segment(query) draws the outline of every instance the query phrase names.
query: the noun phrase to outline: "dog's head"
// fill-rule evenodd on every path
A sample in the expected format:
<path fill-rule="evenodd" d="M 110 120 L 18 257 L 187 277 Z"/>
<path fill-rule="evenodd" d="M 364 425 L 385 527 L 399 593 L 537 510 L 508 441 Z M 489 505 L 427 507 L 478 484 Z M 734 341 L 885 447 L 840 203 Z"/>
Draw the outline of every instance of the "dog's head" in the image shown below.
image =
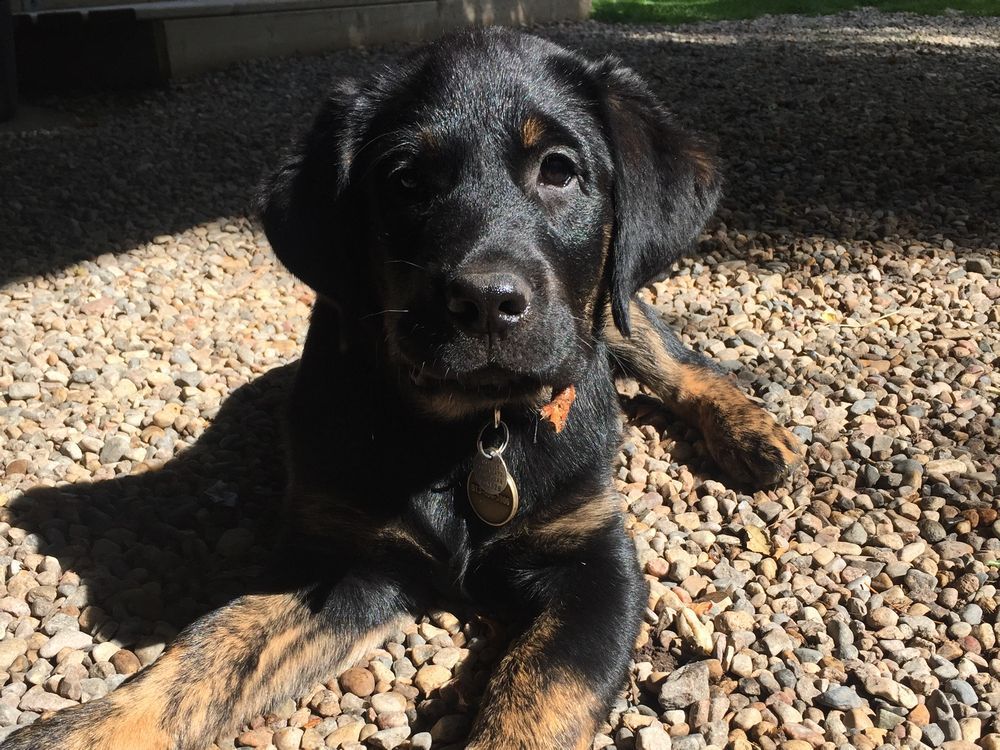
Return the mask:
<path fill-rule="evenodd" d="M 438 414 L 460 414 L 511 401 L 533 399 L 547 387 L 574 383 L 593 354 L 609 306 L 618 329 L 629 334 L 629 298 L 665 270 L 691 242 L 715 207 L 719 182 L 713 160 L 695 138 L 681 130 L 639 77 L 611 57 L 595 63 L 536 37 L 492 28 L 445 38 L 363 82 L 341 85 L 324 104 L 311 130 L 265 185 L 260 208 L 266 233 L 277 255 L 292 272 L 341 309 L 345 326 L 383 349 L 405 392 Z"/>

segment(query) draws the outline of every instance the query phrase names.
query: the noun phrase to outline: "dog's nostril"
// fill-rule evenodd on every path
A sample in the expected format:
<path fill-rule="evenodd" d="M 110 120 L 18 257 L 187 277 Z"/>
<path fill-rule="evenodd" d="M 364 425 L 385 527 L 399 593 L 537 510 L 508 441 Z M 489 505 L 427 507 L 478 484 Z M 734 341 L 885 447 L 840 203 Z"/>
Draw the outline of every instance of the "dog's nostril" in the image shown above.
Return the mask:
<path fill-rule="evenodd" d="M 502 301 L 499 306 L 499 312 L 505 315 L 512 316 L 520 316 L 527 310 L 527 298 L 519 293 L 515 293 Z"/>
<path fill-rule="evenodd" d="M 527 282 L 521 277 L 507 273 L 469 273 L 454 279 L 448 286 L 446 292 L 447 307 L 454 321 L 469 332 L 481 334 L 502 332 L 523 319 L 530 303 L 530 292 Z"/>
<path fill-rule="evenodd" d="M 473 321 L 478 317 L 479 313 L 477 306 L 470 300 L 461 297 L 449 295 L 447 306 L 449 311 L 454 317 L 464 320 Z"/>

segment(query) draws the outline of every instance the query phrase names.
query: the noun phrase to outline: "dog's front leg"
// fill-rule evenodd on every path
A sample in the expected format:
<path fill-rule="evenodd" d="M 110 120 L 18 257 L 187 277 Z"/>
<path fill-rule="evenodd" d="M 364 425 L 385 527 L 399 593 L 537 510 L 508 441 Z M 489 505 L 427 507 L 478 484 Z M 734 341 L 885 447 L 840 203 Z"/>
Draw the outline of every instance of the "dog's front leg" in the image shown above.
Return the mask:
<path fill-rule="evenodd" d="M 279 700 L 297 693 L 363 656 L 365 651 L 381 642 L 404 608 L 394 585 L 369 577 L 346 577 L 316 601 L 316 591 L 247 595 L 205 616 L 185 629 L 154 664 L 137 674 L 104 699 L 58 712 L 9 736 L 1 750 L 205 750 L 220 734 L 230 731 Z"/>
<path fill-rule="evenodd" d="M 616 515 L 598 534 L 585 536 L 580 533 L 589 520 L 569 517 L 538 529 L 533 543 L 549 563 L 534 570 L 518 570 L 517 577 L 527 597 L 525 607 L 537 612 L 526 631 L 513 643 L 490 682 L 470 738 L 468 750 L 580 750 L 591 747 L 598 722 L 605 717 L 616 692 L 622 687 L 648 593 L 636 562 L 634 547 Z M 553 548 L 558 550 L 558 559 L 552 559 Z"/>
<path fill-rule="evenodd" d="M 632 332 L 626 339 L 609 320 L 605 330 L 606 339 L 613 353 L 625 371 L 647 385 L 668 408 L 700 428 L 712 457 L 732 477 L 755 487 L 774 485 L 784 479 L 802 458 L 802 446 L 797 437 L 775 422 L 774 418 L 751 400 L 703 356 L 687 349 L 650 306 L 633 299 L 630 309 Z"/>

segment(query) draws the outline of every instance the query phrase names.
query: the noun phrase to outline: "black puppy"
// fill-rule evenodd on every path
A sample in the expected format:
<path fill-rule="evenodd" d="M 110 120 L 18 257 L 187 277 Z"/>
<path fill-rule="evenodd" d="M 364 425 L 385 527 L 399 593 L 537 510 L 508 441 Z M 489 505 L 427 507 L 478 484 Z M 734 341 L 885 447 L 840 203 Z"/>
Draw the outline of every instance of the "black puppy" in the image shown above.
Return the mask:
<path fill-rule="evenodd" d="M 620 413 L 613 377 L 620 366 L 700 427 L 715 458 L 730 475 L 758 486 L 779 481 L 799 457 L 798 443 L 700 357 L 687 350 L 634 295 L 687 248 L 715 207 L 720 182 L 713 160 L 695 138 L 681 130 L 640 79 L 613 59 L 593 62 L 532 36 L 495 29 L 447 37 L 359 84 L 343 85 L 324 103 L 311 131 L 266 185 L 261 211 L 267 234 L 281 261 L 319 293 L 291 404 L 285 571 L 272 590 L 240 598 L 189 626 L 155 664 L 102 700 L 56 714 L 10 737 L 5 749 L 198 750 L 282 696 L 292 695 L 353 661 L 442 592 L 504 615 L 521 628 L 488 687 L 468 745 L 482 750 L 586 748 L 624 677 L 647 594 L 611 483 L 610 466 L 619 445 Z M 554 398 L 568 418 L 559 432 L 538 411 Z"/>

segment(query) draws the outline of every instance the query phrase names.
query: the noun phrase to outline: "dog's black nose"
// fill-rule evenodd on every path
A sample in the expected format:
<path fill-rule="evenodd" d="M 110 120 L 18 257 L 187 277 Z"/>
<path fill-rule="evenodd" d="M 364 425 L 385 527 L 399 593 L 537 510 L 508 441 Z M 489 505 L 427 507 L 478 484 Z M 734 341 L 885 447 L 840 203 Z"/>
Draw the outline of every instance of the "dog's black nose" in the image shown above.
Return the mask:
<path fill-rule="evenodd" d="M 506 273 L 467 273 L 456 278 L 449 283 L 446 290 L 447 307 L 456 324 L 473 334 L 494 334 L 504 332 L 524 318 L 530 303 L 530 288 L 526 280 L 517 275 Z"/>

